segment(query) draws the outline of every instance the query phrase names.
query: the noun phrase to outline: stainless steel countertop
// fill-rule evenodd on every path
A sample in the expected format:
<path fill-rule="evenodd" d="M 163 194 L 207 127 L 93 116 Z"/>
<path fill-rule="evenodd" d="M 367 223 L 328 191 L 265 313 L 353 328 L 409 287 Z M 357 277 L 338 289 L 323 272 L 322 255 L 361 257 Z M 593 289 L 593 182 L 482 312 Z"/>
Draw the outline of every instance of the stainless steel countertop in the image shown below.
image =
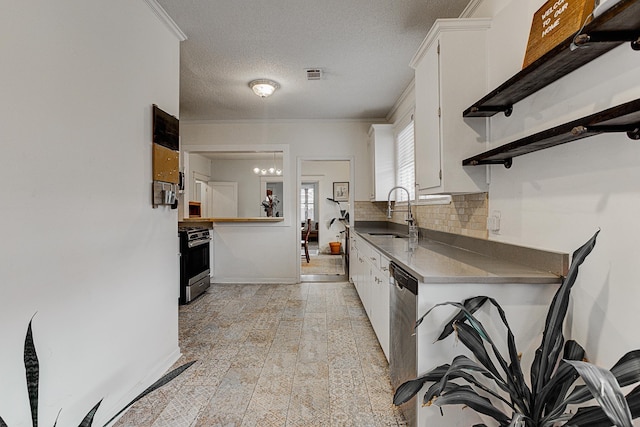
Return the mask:
<path fill-rule="evenodd" d="M 516 284 L 520 283 L 533 284 L 549 284 L 560 283 L 562 278 L 558 275 L 521 264 L 446 244 L 435 240 L 427 239 L 421 237 L 416 248 L 410 248 L 408 237 L 396 237 L 368 234 L 384 231 L 368 228 L 355 227 L 354 231 L 381 252 L 413 275 L 422 283 L 471 283 Z"/>

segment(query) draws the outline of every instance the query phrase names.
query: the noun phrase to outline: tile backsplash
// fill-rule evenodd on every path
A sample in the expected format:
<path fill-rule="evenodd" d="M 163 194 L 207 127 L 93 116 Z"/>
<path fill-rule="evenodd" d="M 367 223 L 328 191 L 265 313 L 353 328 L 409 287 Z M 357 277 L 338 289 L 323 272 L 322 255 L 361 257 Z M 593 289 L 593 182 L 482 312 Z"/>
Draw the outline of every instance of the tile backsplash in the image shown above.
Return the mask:
<path fill-rule="evenodd" d="M 425 205 L 412 207 L 413 214 L 419 227 L 429 229 L 468 236 L 487 239 L 488 193 L 477 193 L 475 194 L 453 195 L 451 204 L 444 205 Z M 387 221 L 386 213 L 387 207 L 387 202 L 356 202 L 354 207 L 355 221 Z M 405 225 L 406 212 L 394 212 L 392 217 L 389 221 Z"/>

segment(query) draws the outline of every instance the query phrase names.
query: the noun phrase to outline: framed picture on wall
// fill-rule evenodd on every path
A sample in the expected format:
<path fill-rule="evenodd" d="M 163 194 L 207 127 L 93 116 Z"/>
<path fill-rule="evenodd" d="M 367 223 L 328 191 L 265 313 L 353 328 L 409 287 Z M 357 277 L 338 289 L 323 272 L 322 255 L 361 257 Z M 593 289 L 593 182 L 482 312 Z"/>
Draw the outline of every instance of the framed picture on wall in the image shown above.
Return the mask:
<path fill-rule="evenodd" d="M 349 182 L 333 182 L 333 200 L 340 202 L 346 201 L 345 202 L 349 200 Z"/>

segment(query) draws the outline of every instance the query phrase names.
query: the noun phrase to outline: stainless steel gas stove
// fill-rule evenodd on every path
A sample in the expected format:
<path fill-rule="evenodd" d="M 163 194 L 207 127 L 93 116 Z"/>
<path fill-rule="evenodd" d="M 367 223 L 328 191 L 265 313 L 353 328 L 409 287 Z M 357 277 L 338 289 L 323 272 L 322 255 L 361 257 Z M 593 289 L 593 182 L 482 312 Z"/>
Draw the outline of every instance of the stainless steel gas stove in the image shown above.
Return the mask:
<path fill-rule="evenodd" d="M 210 284 L 210 245 L 211 239 L 210 230 L 202 228 L 190 227 L 179 228 L 180 246 L 180 304 L 187 304 L 206 291 Z"/>

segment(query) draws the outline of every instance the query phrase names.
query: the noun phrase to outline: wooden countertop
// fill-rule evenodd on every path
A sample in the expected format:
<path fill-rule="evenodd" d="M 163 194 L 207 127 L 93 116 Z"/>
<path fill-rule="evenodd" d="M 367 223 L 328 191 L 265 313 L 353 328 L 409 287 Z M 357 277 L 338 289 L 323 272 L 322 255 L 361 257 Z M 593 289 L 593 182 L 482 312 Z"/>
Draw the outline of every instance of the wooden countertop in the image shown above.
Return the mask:
<path fill-rule="evenodd" d="M 241 218 L 185 218 L 179 222 L 179 226 L 192 226 L 221 223 L 272 223 L 285 221 L 283 217 L 243 217 Z"/>

